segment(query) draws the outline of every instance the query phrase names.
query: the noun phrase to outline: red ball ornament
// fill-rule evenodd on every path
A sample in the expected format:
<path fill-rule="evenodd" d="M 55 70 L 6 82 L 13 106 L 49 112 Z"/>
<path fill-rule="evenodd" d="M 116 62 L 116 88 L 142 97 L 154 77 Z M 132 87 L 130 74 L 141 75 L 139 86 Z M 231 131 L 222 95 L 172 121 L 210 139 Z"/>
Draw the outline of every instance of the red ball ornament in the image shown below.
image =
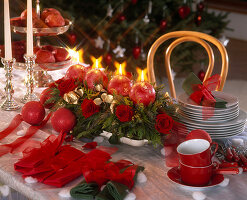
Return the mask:
<path fill-rule="evenodd" d="M 31 101 L 27 103 L 23 106 L 23 107 L 21 112 L 23 120 L 28 123 L 32 125 L 39 125 L 41 123 L 45 116 L 45 111 L 44 107 L 40 102 L 36 101 Z"/>
<path fill-rule="evenodd" d="M 75 33 L 71 32 L 73 33 L 69 33 L 68 36 L 67 35 L 70 45 L 73 45 L 71 46 L 75 45 L 76 41 L 77 41 L 77 37 Z"/>
<path fill-rule="evenodd" d="M 205 71 L 204 70 L 200 70 L 198 74 L 198 78 L 203 82 L 205 75 Z"/>
<path fill-rule="evenodd" d="M 104 84 L 102 85 L 106 88 L 108 83 L 108 79 L 106 74 L 105 73 L 105 72 L 100 69 L 98 69 L 94 68 L 87 72 L 86 77 L 85 75 L 85 80 L 88 86 L 88 88 L 92 89 L 98 84 Z"/>
<path fill-rule="evenodd" d="M 142 103 L 146 106 L 147 106 L 155 101 L 155 91 L 153 87 L 150 83 L 141 81 L 143 82 L 138 82 L 132 87 L 130 92 L 129 95 L 130 99 L 136 104 Z"/>
<path fill-rule="evenodd" d="M 137 46 L 136 45 L 133 49 L 133 55 L 135 59 L 139 59 L 138 58 L 140 55 L 141 51 L 141 47 Z"/>
<path fill-rule="evenodd" d="M 202 21 L 202 17 L 198 12 L 195 16 L 194 21 L 195 19 L 195 24 L 198 26 L 200 26 Z"/>
<path fill-rule="evenodd" d="M 159 25 L 160 29 L 160 30 L 165 31 L 165 30 L 167 26 L 167 21 L 164 19 L 160 21 L 160 27 Z"/>
<path fill-rule="evenodd" d="M 85 78 L 86 74 L 86 70 L 84 66 L 80 64 L 75 64 L 77 65 L 72 65 L 67 71 L 65 75 L 65 79 L 72 79 L 70 78 L 79 79 L 81 81 L 83 81 Z"/>
<path fill-rule="evenodd" d="M 108 87 L 108 91 L 112 94 L 114 93 L 119 94 L 123 96 L 125 96 L 129 95 L 129 93 L 133 84 L 131 80 L 127 77 L 122 75 L 116 75 L 118 76 L 114 76 L 109 82 Z"/>
<path fill-rule="evenodd" d="M 71 129 L 72 130 L 76 123 L 76 118 L 74 114 L 68 109 L 64 108 L 61 108 L 54 112 L 54 113 L 52 117 L 51 118 L 51 123 L 54 130 L 58 132 L 64 132 L 68 133 Z"/>
<path fill-rule="evenodd" d="M 197 11 L 202 12 L 204 10 L 204 6 L 205 7 L 203 2 L 201 2 L 197 4 Z"/>
<path fill-rule="evenodd" d="M 49 109 L 53 107 L 54 105 L 54 103 L 45 104 L 45 103 L 48 99 L 52 98 L 51 91 L 52 91 L 51 88 L 45 88 L 47 89 L 43 90 L 40 96 L 40 102 L 45 108 Z"/>
<path fill-rule="evenodd" d="M 131 3 L 134 5 L 139 1 L 137 0 L 131 0 Z"/>
<path fill-rule="evenodd" d="M 104 63 L 105 61 L 106 65 L 110 65 L 110 64 L 112 61 L 112 55 L 109 53 L 107 53 L 104 57 Z"/>
<path fill-rule="evenodd" d="M 118 18 L 119 22 L 122 22 L 126 20 L 126 19 L 125 15 L 121 14 Z"/>
<path fill-rule="evenodd" d="M 178 12 L 181 19 L 185 19 L 190 13 L 190 8 L 188 6 L 184 5 L 182 6 L 178 9 Z"/>

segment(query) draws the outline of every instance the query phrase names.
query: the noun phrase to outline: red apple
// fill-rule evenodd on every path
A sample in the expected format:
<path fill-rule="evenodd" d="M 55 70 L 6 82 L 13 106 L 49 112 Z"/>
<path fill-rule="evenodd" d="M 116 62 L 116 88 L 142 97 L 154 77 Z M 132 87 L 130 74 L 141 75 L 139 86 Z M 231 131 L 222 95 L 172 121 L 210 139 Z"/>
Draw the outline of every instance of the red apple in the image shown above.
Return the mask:
<path fill-rule="evenodd" d="M 85 75 L 85 80 L 88 86 L 88 88 L 93 89 L 97 84 L 101 84 L 106 88 L 108 83 L 108 79 L 106 74 L 100 69 L 98 69 L 94 68 L 87 72 L 86 77 Z"/>
<path fill-rule="evenodd" d="M 46 17 L 50 15 L 51 14 L 57 14 L 61 15 L 59 11 L 53 8 L 45 8 L 41 14 L 41 18 L 44 22 L 46 18 Z"/>
<path fill-rule="evenodd" d="M 126 76 L 118 75 L 119 76 L 114 76 L 109 82 L 108 87 L 108 91 L 112 94 L 114 93 L 119 94 L 123 96 L 125 96 L 129 95 L 130 89 L 131 91 L 132 85 L 133 85 L 131 80 L 127 77 Z"/>
<path fill-rule="evenodd" d="M 130 99 L 136 104 L 142 103 L 146 106 L 147 106 L 155 101 L 155 91 L 153 87 L 150 83 L 146 82 L 137 82 L 131 89 L 130 93 L 129 94 Z"/>
<path fill-rule="evenodd" d="M 65 75 L 65 79 L 77 78 L 81 81 L 83 81 L 85 78 L 86 72 L 85 67 L 79 64 L 78 64 L 71 66 L 67 71 Z"/>
<path fill-rule="evenodd" d="M 65 21 L 63 17 L 59 14 L 51 14 L 47 16 L 45 20 L 45 23 L 50 27 L 60 27 L 65 25 Z"/>
<path fill-rule="evenodd" d="M 25 20 L 26 22 L 27 16 L 27 10 L 24 10 L 21 14 L 20 18 L 21 16 L 21 20 Z M 35 8 L 32 8 L 32 16 L 33 20 L 38 18 Z"/>
<path fill-rule="evenodd" d="M 43 50 L 44 50 L 52 52 L 57 49 L 55 48 L 57 47 L 55 47 L 51 45 L 45 45 L 40 48 Z"/>
<path fill-rule="evenodd" d="M 39 50 L 38 52 L 37 50 L 36 57 L 36 63 L 53 63 L 55 62 L 55 58 L 53 54 L 52 53 L 52 52 L 44 50 Z"/>
<path fill-rule="evenodd" d="M 56 49 L 52 52 L 56 60 L 56 62 L 60 62 L 64 61 L 69 57 L 69 53 L 66 49 L 62 48 L 58 48 Z"/>
<path fill-rule="evenodd" d="M 41 48 L 37 46 L 36 45 L 33 49 L 34 54 L 36 54 L 40 49 Z"/>

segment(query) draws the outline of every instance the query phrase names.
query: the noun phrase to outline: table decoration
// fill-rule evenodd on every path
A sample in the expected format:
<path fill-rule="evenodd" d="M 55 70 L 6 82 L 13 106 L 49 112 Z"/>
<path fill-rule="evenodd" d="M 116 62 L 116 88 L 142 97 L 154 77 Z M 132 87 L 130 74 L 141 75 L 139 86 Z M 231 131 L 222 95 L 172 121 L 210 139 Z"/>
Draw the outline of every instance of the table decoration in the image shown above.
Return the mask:
<path fill-rule="evenodd" d="M 6 98 L 0 107 L 4 110 L 12 111 L 13 110 L 18 110 L 20 107 L 15 101 L 13 98 L 14 90 L 13 91 L 12 80 L 12 69 L 15 62 L 15 59 L 12 58 L 12 51 L 11 40 L 10 23 L 9 6 L 9 2 L 8 0 L 4 0 L 4 32 L 5 52 L 5 58 L 2 58 L 1 61 L 4 66 L 4 68 L 6 72 L 5 77 L 6 75 L 6 84 L 5 88 Z"/>

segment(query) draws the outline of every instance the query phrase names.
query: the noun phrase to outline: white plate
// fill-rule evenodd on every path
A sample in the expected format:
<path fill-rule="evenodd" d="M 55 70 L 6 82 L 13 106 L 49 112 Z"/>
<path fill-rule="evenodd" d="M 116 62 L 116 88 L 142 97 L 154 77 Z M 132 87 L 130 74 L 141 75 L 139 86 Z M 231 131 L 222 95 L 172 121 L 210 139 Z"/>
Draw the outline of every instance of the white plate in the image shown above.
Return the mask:
<path fill-rule="evenodd" d="M 237 103 L 238 105 L 238 98 L 229 94 L 222 92 L 217 91 L 213 91 L 212 94 L 216 97 L 226 101 L 227 102 L 226 107 L 229 108 L 236 105 Z M 203 107 L 204 106 L 197 105 L 194 101 L 190 99 L 188 95 L 185 93 L 183 94 L 178 97 L 178 101 L 187 106 L 198 108 L 199 108 L 199 109 Z M 213 109 L 213 107 L 206 107 L 209 109 Z"/>
<path fill-rule="evenodd" d="M 206 117 L 211 117 L 208 119 L 225 119 L 238 116 L 239 115 L 239 111 L 228 114 L 226 114 L 219 116 L 221 115 L 216 115 L 212 113 L 213 114 L 208 115 L 210 114 L 200 115 L 196 115 L 184 112 L 185 111 L 178 110 L 178 112 L 180 115 L 188 117 L 188 118 L 203 119 Z"/>

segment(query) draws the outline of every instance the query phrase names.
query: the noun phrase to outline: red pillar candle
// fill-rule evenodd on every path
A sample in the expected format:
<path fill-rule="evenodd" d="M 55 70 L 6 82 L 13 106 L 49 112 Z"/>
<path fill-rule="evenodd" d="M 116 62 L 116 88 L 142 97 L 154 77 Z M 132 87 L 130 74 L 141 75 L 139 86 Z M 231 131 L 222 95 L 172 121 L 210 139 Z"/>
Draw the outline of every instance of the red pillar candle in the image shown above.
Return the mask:
<path fill-rule="evenodd" d="M 123 75 L 122 74 L 122 68 L 120 63 L 119 71 L 119 75 L 114 76 L 110 81 L 108 87 L 108 91 L 112 94 L 114 93 L 119 94 L 123 96 L 128 96 L 130 91 L 133 84 L 131 80 L 127 77 Z"/>
<path fill-rule="evenodd" d="M 65 75 L 65 78 L 68 79 L 72 78 L 77 79 L 77 78 L 81 81 L 83 81 L 85 79 L 86 71 L 85 67 L 83 65 L 79 64 L 74 64 L 76 65 L 72 65 L 67 71 Z"/>
<path fill-rule="evenodd" d="M 131 89 L 129 95 L 130 99 L 136 104 L 138 104 L 142 103 L 146 106 L 147 106 L 155 101 L 155 91 L 152 85 L 144 80 L 144 75 L 142 70 L 142 81 L 135 83 L 133 87 Z"/>

